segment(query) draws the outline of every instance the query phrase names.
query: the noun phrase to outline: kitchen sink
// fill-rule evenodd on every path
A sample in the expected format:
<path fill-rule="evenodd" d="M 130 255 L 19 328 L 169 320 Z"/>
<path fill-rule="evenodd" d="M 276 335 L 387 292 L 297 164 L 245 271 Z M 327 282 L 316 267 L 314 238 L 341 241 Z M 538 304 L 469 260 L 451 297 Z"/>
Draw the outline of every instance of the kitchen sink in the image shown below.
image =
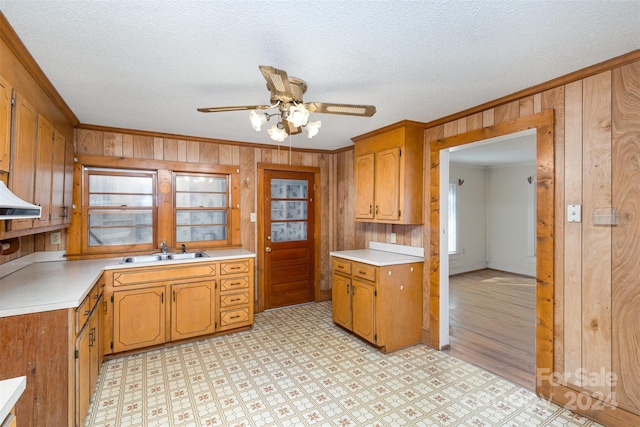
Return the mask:
<path fill-rule="evenodd" d="M 208 255 L 204 252 L 188 252 L 184 253 L 172 253 L 168 254 L 169 259 L 175 260 L 190 259 L 206 257 L 208 257 Z"/>
<path fill-rule="evenodd" d="M 209 256 L 204 252 L 198 251 L 200 252 L 169 253 L 163 254 L 140 255 L 128 256 L 122 258 L 121 264 L 130 263 L 139 263 L 154 262 L 168 260 L 178 260 L 191 259 L 207 257 Z"/>

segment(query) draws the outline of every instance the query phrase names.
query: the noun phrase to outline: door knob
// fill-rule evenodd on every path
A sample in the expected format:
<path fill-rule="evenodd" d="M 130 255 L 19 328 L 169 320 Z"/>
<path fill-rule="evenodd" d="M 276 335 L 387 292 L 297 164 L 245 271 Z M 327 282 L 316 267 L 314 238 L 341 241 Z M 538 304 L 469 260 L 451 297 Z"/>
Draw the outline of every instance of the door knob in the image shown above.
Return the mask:
<path fill-rule="evenodd" d="M 268 254 L 269 253 L 273 250 L 269 247 L 266 247 L 265 250 Z"/>

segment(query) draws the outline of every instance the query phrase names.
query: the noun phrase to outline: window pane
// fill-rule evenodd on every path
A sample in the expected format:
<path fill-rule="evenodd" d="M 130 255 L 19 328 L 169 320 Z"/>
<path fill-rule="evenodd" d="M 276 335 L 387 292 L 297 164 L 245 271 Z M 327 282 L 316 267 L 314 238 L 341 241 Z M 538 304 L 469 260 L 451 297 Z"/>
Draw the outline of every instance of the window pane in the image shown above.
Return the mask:
<path fill-rule="evenodd" d="M 281 220 L 285 219 L 290 220 L 302 220 L 307 219 L 307 201 L 271 201 L 271 220 Z"/>
<path fill-rule="evenodd" d="M 298 241 L 307 239 L 307 221 L 299 221 L 297 222 L 271 222 L 271 241 L 275 242 Z"/>
<path fill-rule="evenodd" d="M 130 194 L 134 193 L 143 194 L 151 194 L 153 190 L 153 181 L 152 177 L 121 176 L 115 175 L 103 175 L 91 174 L 89 177 L 89 184 L 90 192 L 95 193 L 125 193 Z"/>
<path fill-rule="evenodd" d="M 143 244 L 149 244 L 153 243 L 153 229 L 150 225 L 149 227 L 118 227 L 96 228 L 89 228 L 89 246 L 98 246 Z"/>
<path fill-rule="evenodd" d="M 226 226 L 178 226 L 176 230 L 178 243 L 179 242 L 208 241 L 219 240 L 227 240 Z"/>
<path fill-rule="evenodd" d="M 137 195 L 119 194 L 89 194 L 89 206 L 121 206 L 144 207 L 149 207 L 153 205 L 153 195 L 143 195 L 135 194 Z"/>
<path fill-rule="evenodd" d="M 176 193 L 176 207 L 201 207 L 224 208 L 226 207 L 226 194 L 204 193 Z"/>
<path fill-rule="evenodd" d="M 271 179 L 271 198 L 276 199 L 280 198 L 293 199 L 307 199 L 308 190 L 307 186 L 308 182 L 304 180 Z"/>
<path fill-rule="evenodd" d="M 152 225 L 153 221 L 152 210 L 113 210 L 109 211 L 105 210 L 89 210 L 89 227 L 110 227 L 129 226 Z"/>
<path fill-rule="evenodd" d="M 176 175 L 176 191 L 181 192 L 221 192 L 223 193 L 227 191 L 227 181 L 226 177 L 212 177 L 198 176 Z"/>
<path fill-rule="evenodd" d="M 176 211 L 176 223 L 180 225 L 213 224 L 226 224 L 227 211 L 207 211 L 185 210 Z"/>
<path fill-rule="evenodd" d="M 457 252 L 457 188 L 456 184 L 449 183 L 448 206 L 448 252 L 453 253 Z"/>

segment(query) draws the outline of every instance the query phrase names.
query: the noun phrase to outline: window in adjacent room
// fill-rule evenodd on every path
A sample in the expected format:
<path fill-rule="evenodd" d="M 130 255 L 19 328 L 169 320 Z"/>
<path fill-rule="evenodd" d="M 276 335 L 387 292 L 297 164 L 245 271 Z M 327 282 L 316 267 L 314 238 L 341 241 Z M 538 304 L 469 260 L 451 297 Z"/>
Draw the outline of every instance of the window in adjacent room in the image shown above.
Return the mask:
<path fill-rule="evenodd" d="M 457 253 L 458 248 L 457 239 L 457 191 L 458 187 L 456 183 L 449 183 L 448 200 L 448 251 L 451 255 Z"/>

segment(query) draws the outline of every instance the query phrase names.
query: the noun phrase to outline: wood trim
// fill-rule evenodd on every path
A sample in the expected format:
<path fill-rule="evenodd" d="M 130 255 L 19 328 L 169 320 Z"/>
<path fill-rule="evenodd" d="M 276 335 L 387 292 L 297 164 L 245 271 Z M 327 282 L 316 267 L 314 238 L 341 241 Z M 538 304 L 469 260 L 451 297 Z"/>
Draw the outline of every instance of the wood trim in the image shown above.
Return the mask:
<path fill-rule="evenodd" d="M 277 149 L 278 146 L 273 144 L 264 144 L 248 142 L 227 140 L 195 136 L 184 135 L 142 130 L 112 127 L 88 124 L 81 123 L 76 126 L 79 129 L 105 132 L 106 133 L 116 133 L 169 139 L 191 141 L 204 142 L 218 144 L 267 149 Z M 291 150 L 297 152 L 322 153 L 335 153 L 331 150 L 309 149 L 291 147 Z"/>
<path fill-rule="evenodd" d="M 387 132 L 399 128 L 418 128 L 423 130 L 428 126 L 424 123 L 415 121 L 407 120 L 403 120 L 398 122 L 397 122 L 364 134 L 357 136 L 351 138 L 352 141 L 357 142 L 361 140 L 370 138 Z"/>
<path fill-rule="evenodd" d="M 1 11 L 0 12 L 0 38 L 4 41 L 27 71 L 38 85 L 74 127 L 79 125 L 79 120 L 61 96 L 32 56 Z"/>
<path fill-rule="evenodd" d="M 257 207 L 257 215 L 258 219 L 263 218 L 266 207 L 264 202 L 265 198 L 264 189 L 265 170 L 271 170 L 314 173 L 315 195 L 315 220 L 314 229 L 316 238 L 314 244 L 314 276 L 315 298 L 316 302 L 323 301 L 324 296 L 321 287 L 321 249 L 322 245 L 321 223 L 320 219 L 322 210 L 321 207 L 322 202 L 321 185 L 321 169 L 318 167 L 263 163 L 257 163 L 257 170 L 258 174 L 257 185 L 258 200 Z M 257 242 L 257 260 L 258 271 L 257 276 L 258 280 L 256 300 L 257 300 L 256 312 L 260 312 L 265 310 L 264 286 L 264 277 L 265 273 L 264 264 L 265 243 L 263 237 L 265 232 L 263 221 L 258 220 L 258 230 L 256 238 Z"/>
<path fill-rule="evenodd" d="M 440 150 L 529 129 L 537 128 L 537 229 L 536 290 L 536 392 L 548 398 L 552 396 L 551 382 L 543 376 L 540 372 L 553 372 L 554 316 L 554 211 L 554 114 L 553 110 L 547 110 L 540 113 L 442 139 L 438 139 L 431 144 L 430 223 L 430 286 L 429 293 L 430 313 L 429 317 L 430 345 L 440 349 L 440 316 L 439 307 L 440 277 L 439 230 L 440 192 L 439 177 L 440 173 L 439 154 Z"/>
<path fill-rule="evenodd" d="M 611 70 L 640 60 L 640 48 L 628 53 L 576 71 L 522 90 L 513 93 L 459 112 L 425 123 L 425 128 L 430 128 L 478 113 L 533 95 L 589 77 L 598 74 L 602 72 Z"/>

